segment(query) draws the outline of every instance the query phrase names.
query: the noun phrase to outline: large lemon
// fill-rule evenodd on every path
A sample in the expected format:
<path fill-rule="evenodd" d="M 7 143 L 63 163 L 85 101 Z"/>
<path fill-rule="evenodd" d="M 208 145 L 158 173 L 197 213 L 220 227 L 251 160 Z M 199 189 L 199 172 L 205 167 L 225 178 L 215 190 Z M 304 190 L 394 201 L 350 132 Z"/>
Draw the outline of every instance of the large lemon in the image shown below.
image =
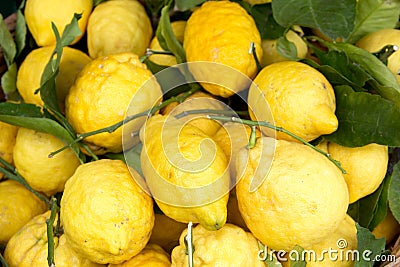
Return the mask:
<path fill-rule="evenodd" d="M 266 67 L 258 74 L 249 90 L 248 102 L 251 118 L 255 120 L 267 121 L 285 129 L 308 141 L 310 141 L 324 134 L 328 134 L 334 132 L 338 126 L 338 121 L 334 113 L 336 108 L 334 91 L 328 80 L 319 72 L 313 68 L 303 63 L 291 61 L 285 61 L 272 64 Z M 286 134 L 281 132 L 277 132 L 275 137 L 292 141 L 295 140 Z M 275 134 L 273 130 L 263 127 L 262 130 L 266 135 L 272 136 Z"/>
<path fill-rule="evenodd" d="M 135 0 L 114 0 L 112 1 L 106 1 L 96 6 L 91 15 L 88 22 L 87 33 L 87 39 L 89 55 L 93 58 L 124 52 L 131 52 L 141 56 L 144 55 L 152 36 L 153 31 L 150 20 L 144 8 L 141 3 Z"/>
<path fill-rule="evenodd" d="M 254 42 L 257 55 L 261 61 L 262 57 L 262 51 L 260 34 L 252 17 L 237 3 L 226 1 L 207 1 L 199 8 L 194 11 L 187 22 L 184 37 L 184 47 L 188 62 L 205 61 L 219 63 L 223 64 L 240 72 L 244 75 L 250 78 L 254 78 L 257 72 L 256 62 L 252 53 L 249 53 L 249 49 L 252 42 Z M 239 75 L 233 76 L 228 72 L 218 71 L 208 66 L 203 67 L 188 65 L 191 71 L 196 79 L 212 81 L 215 83 L 202 83 L 202 86 L 208 91 L 213 94 L 225 97 L 231 96 L 236 92 L 243 90 L 248 86 L 247 81 Z M 223 87 L 219 84 L 228 84 L 228 87 Z"/>
<path fill-rule="evenodd" d="M 113 263 L 117 264 L 127 260 L 138 254 L 146 245 L 149 240 L 154 221 L 153 203 L 151 197 L 139 187 L 131 173 L 138 179 L 139 174 L 131 170 L 120 160 L 113 160 L 104 159 L 81 165 L 67 183 L 61 201 L 61 220 L 66 238 L 68 242 L 77 254 L 97 263 Z"/>
<path fill-rule="evenodd" d="M 86 27 L 88 19 L 93 7 L 93 0 L 72 0 L 68 1 L 58 0 L 27 0 L 25 6 L 25 10 L 24 12 L 27 25 L 34 39 L 39 46 L 48 46 L 56 44 L 56 38 L 52 28 L 52 23 L 54 23 L 60 35 L 62 34 L 66 25 L 70 23 L 75 13 L 83 15 L 78 22 L 79 28 L 82 33 L 72 42 L 75 43 L 81 39 L 86 30 Z"/>
<path fill-rule="evenodd" d="M 277 140 L 268 137 L 264 137 L 257 140 L 256 146 L 249 150 L 243 149 L 238 156 L 237 173 L 243 173 L 236 187 L 239 209 L 246 224 L 254 236 L 270 248 L 277 250 L 281 249 L 289 251 L 296 245 L 306 248 L 319 243 L 333 233 L 345 217 L 348 205 L 348 193 L 345 181 L 340 170 L 324 156 L 309 147 L 299 143 Z M 254 181 L 257 181 L 257 187 L 253 186 Z M 267 163 L 272 161 L 271 168 Z"/>

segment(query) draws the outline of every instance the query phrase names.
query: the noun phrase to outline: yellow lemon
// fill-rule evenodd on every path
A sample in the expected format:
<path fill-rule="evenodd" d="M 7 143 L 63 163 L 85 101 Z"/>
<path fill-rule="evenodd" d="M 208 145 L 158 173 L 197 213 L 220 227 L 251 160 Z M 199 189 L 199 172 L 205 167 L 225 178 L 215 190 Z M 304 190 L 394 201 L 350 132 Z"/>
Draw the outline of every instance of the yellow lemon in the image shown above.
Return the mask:
<path fill-rule="evenodd" d="M 288 59 L 284 57 L 278 52 L 277 47 L 277 39 L 273 40 L 269 39 L 263 39 L 262 41 L 263 55 L 261 63 L 263 67 L 270 64 L 283 61 L 287 61 Z M 286 34 L 286 38 L 291 42 L 295 44 L 297 51 L 297 58 L 302 59 L 307 56 L 308 48 L 306 43 L 300 36 L 304 34 L 300 26 L 295 26 L 293 30 L 289 30 Z"/>
<path fill-rule="evenodd" d="M 388 208 L 387 214 L 383 221 L 382 221 L 374 228 L 372 232 L 376 238 L 380 238 L 384 237 L 386 240 L 387 244 L 391 242 L 399 233 L 400 235 L 400 226 L 396 219 L 394 217 L 390 210 Z"/>
<path fill-rule="evenodd" d="M 81 165 L 67 183 L 61 201 L 61 220 L 67 241 L 76 253 L 94 262 L 101 263 L 113 263 L 117 264 L 127 260 L 138 254 L 145 246 L 149 239 L 154 222 L 153 203 L 151 197 L 142 190 L 131 175 L 140 176 L 135 171 L 131 170 L 120 160 L 113 160 L 103 159 Z"/>
<path fill-rule="evenodd" d="M 171 265 L 170 258 L 168 254 L 159 246 L 155 244 L 148 244 L 141 252 L 127 261 L 120 264 L 109 264 L 108 267 L 170 267 Z"/>
<path fill-rule="evenodd" d="M 40 88 L 41 77 L 46 65 L 50 59 L 55 46 L 49 46 L 47 47 L 41 47 L 30 52 L 24 60 L 18 71 L 17 82 L 17 87 L 20 94 L 25 102 L 43 106 L 44 104 L 40 96 L 40 92 L 35 95 L 35 91 Z M 64 47 L 59 68 L 59 72 L 56 77 L 56 90 L 58 103 L 61 111 L 64 111 L 64 104 L 65 98 L 70 88 L 73 84 L 78 74 L 91 60 L 86 54 L 76 49 L 68 47 Z"/>
<path fill-rule="evenodd" d="M 36 42 L 40 46 L 56 45 L 56 38 L 52 28 L 52 21 L 55 25 L 60 35 L 62 34 L 66 25 L 70 23 L 73 17 L 74 13 L 82 14 L 81 19 L 77 22 L 82 33 L 72 42 L 75 43 L 80 40 L 85 32 L 88 19 L 93 7 L 92 0 L 73 0 L 69 1 L 55 0 L 27 0 L 25 6 L 25 17 L 28 28 Z"/>
<path fill-rule="evenodd" d="M 141 3 L 135 0 L 115 0 L 111 1 L 106 1 L 96 6 L 91 15 L 88 22 L 87 33 L 87 39 L 89 55 L 93 58 L 124 52 L 131 52 L 141 56 L 145 54 L 153 33 L 151 23 L 144 8 Z"/>
<path fill-rule="evenodd" d="M 266 266 L 265 263 L 258 259 L 258 255 L 259 247 L 256 238 L 250 233 L 245 231 L 239 227 L 231 224 L 225 224 L 222 228 L 216 231 L 210 231 L 200 225 L 193 228 L 193 237 L 192 241 L 194 248 L 193 258 L 194 260 L 194 266 L 228 266 L 233 267 L 250 266 L 257 267 Z M 172 260 L 172 264 L 171 267 L 181 267 L 188 266 L 188 256 L 186 252 L 185 237 L 187 234 L 187 228 L 182 233 L 180 239 L 180 245 L 174 248 L 171 256 Z"/>
<path fill-rule="evenodd" d="M 140 136 L 143 146 L 140 157 L 142 170 L 150 190 L 158 205 L 165 215 L 179 222 L 187 223 L 191 221 L 202 224 L 206 229 L 219 229 L 225 224 L 227 212 L 226 207 L 229 189 L 229 176 L 226 158 L 220 147 L 208 136 L 198 128 L 189 124 L 185 124 L 174 118 L 160 115 L 156 115 L 147 120 L 140 132 Z"/>
<path fill-rule="evenodd" d="M 16 140 L 17 130 L 18 132 L 18 127 L 0 121 L 0 130 L 2 138 L 0 140 L 0 157 L 10 164 L 12 164 L 13 160 L 13 151 Z M 4 175 L 0 170 L 0 181 L 4 176 Z M 0 164 L 0 167 L 2 167 L 2 164 Z"/>
<path fill-rule="evenodd" d="M 46 220 L 48 220 L 50 216 L 50 211 L 33 218 L 25 225 L 11 238 L 6 247 L 4 254 L 5 259 L 9 267 L 47 266 L 48 246 L 47 229 Z M 92 262 L 76 254 L 71 248 L 66 240 L 64 235 L 54 237 L 55 248 L 54 253 L 54 260 L 57 267 L 97 267 L 104 266 Z M 55 220 L 54 227 L 57 225 Z"/>
<path fill-rule="evenodd" d="M 223 64 L 240 72 L 250 78 L 254 78 L 257 72 L 256 62 L 252 53 L 248 53 L 252 41 L 255 45 L 256 52 L 260 60 L 262 59 L 262 51 L 260 34 L 252 17 L 237 3 L 226 1 L 207 1 L 199 8 L 194 11 L 187 22 L 184 37 L 184 48 L 186 52 L 187 62 L 205 61 Z M 248 86 L 247 81 L 240 76 L 235 77 L 226 72 L 216 71 L 208 65 L 203 68 L 196 65 L 196 68 L 189 64 L 189 68 L 196 79 L 204 80 L 205 79 L 214 81 L 214 83 L 201 83 L 204 88 L 211 93 L 218 96 L 227 97 L 232 95 L 236 92 L 243 90 Z M 228 88 L 219 84 L 229 84 Z"/>
<path fill-rule="evenodd" d="M 334 91 L 328 80 L 319 72 L 313 68 L 303 63 L 291 61 L 285 61 L 272 64 L 266 67 L 258 74 L 249 90 L 248 101 L 250 114 L 252 119 L 257 120 L 267 121 L 285 129 L 308 141 L 313 140 L 321 135 L 334 132 L 338 126 L 338 121 L 334 113 L 336 108 Z M 277 132 L 275 136 L 279 139 L 285 139 L 294 142 L 293 138 L 281 132 Z M 272 137 L 275 131 L 262 126 L 263 133 Z"/>
<path fill-rule="evenodd" d="M 154 225 L 151 236 L 149 242 L 159 245 L 167 252 L 170 253 L 175 246 L 179 244 L 179 237 L 182 231 L 186 228 L 186 224 L 181 223 L 174 220 L 163 214 L 155 214 L 155 220 Z"/>
<path fill-rule="evenodd" d="M 224 110 L 225 104 L 218 100 L 214 98 L 211 94 L 201 92 L 197 92 L 186 98 L 183 102 L 179 104 L 175 102 L 167 106 L 164 109 L 162 113 L 164 115 L 168 115 L 175 116 L 184 113 L 185 111 L 194 110 L 208 109 L 213 110 Z M 187 115 L 182 118 L 182 122 L 186 122 L 198 128 L 203 131 L 206 135 L 212 136 L 220 129 L 221 125 L 217 121 L 204 118 L 204 113 L 203 115 L 195 114 Z"/>
<path fill-rule="evenodd" d="M 175 56 L 170 55 L 154 54 L 149 57 L 150 60 L 159 65 L 168 66 L 172 66 L 177 64 L 177 62 Z M 179 42 L 183 43 L 184 33 L 186 25 L 186 21 L 175 21 L 171 23 L 172 30 L 175 36 Z M 164 51 L 161 47 L 158 40 L 156 36 L 152 39 L 152 40 L 150 44 L 150 49 L 157 51 Z"/>
<path fill-rule="evenodd" d="M 357 46 L 366 50 L 370 52 L 377 52 L 381 50 L 384 46 L 389 45 L 396 45 L 399 49 L 392 54 L 388 59 L 388 63 L 387 65 L 390 70 L 396 77 L 400 83 L 400 29 L 382 29 L 372 33 L 368 34 L 359 40 L 356 44 Z"/>
<path fill-rule="evenodd" d="M 349 191 L 350 203 L 357 201 L 357 200 L 370 194 L 376 190 L 383 180 L 386 174 L 388 162 L 388 147 L 386 146 L 375 144 L 373 143 L 365 146 L 352 148 L 342 146 L 332 142 L 328 142 L 328 152 L 334 159 L 339 161 L 341 165 L 347 172 L 344 176 Z"/>
<path fill-rule="evenodd" d="M 0 244 L 5 245 L 11 237 L 13 235 L 32 218 L 46 211 L 46 204 L 29 191 L 22 185 L 15 181 L 8 180 L 0 182 Z"/>
<path fill-rule="evenodd" d="M 54 136 L 49 134 L 25 128 L 19 128 L 13 152 L 14 163 L 17 170 L 25 179 L 32 188 L 43 193 L 50 196 L 57 192 L 63 191 L 65 183 L 72 175 L 80 164 L 79 159 L 73 151 L 69 148 L 61 152 L 50 158 L 49 154 L 65 146 L 66 144 Z"/>
<path fill-rule="evenodd" d="M 306 248 L 318 243 L 334 232 L 345 217 L 348 205 L 348 191 L 341 171 L 324 156 L 309 147 L 299 143 L 277 140 L 268 137 L 264 137 L 257 140 L 256 146 L 249 150 L 243 149 L 238 156 L 237 173 L 243 173 L 236 187 L 239 209 L 247 226 L 256 238 L 272 249 L 289 251 L 296 245 Z M 273 162 L 268 169 L 268 162 Z M 257 181 L 256 187 L 252 184 Z"/>
<path fill-rule="evenodd" d="M 110 126 L 116 123 L 123 121 L 127 115 L 133 115 L 151 108 L 160 100 L 162 93 L 160 87 L 154 77 L 151 80 L 152 74 L 147 68 L 145 64 L 141 63 L 137 55 L 130 53 L 122 53 L 98 58 L 90 62 L 80 73 L 66 98 L 66 118 L 78 133 L 83 133 L 93 131 Z M 83 139 L 96 154 L 104 154 L 108 152 L 118 153 L 122 151 L 123 147 L 122 139 L 123 133 L 122 127 L 111 133 L 102 133 Z M 131 133 L 141 127 L 143 120 L 137 119 L 123 126 L 129 128 Z"/>

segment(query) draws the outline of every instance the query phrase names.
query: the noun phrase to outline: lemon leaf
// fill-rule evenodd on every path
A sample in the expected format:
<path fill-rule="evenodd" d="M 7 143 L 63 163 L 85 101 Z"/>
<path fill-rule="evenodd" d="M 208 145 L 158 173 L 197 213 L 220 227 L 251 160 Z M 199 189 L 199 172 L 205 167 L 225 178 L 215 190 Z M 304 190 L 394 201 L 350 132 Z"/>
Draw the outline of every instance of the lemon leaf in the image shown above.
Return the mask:
<path fill-rule="evenodd" d="M 13 97 L 17 92 L 16 84 L 17 74 L 17 67 L 16 63 L 13 63 L 3 75 L 1 78 L 1 86 L 5 94 L 7 99 L 13 99 Z"/>
<path fill-rule="evenodd" d="M 201 4 L 207 0 L 176 0 L 175 3 L 176 6 L 178 10 L 183 11 L 189 10 L 192 9 L 198 5 Z"/>
<path fill-rule="evenodd" d="M 7 66 L 10 66 L 14 61 L 16 54 L 17 54 L 16 45 L 12 36 L 5 23 L 2 15 L 0 13 L 0 46 L 2 49 Z"/>
<path fill-rule="evenodd" d="M 286 58 L 290 60 L 296 61 L 297 59 L 297 49 L 294 43 L 290 41 L 286 38 L 286 35 L 282 35 L 284 36 L 279 37 L 277 41 L 277 45 L 276 48 L 279 54 Z"/>
<path fill-rule="evenodd" d="M 290 263 L 290 267 L 304 267 L 306 266 L 306 262 L 303 256 L 304 252 L 304 249 L 301 247 L 297 245 L 296 245 L 293 250 L 292 249 L 289 253 Z"/>
<path fill-rule="evenodd" d="M 389 193 L 388 200 L 389 198 L 389 206 L 392 213 L 398 222 L 400 222 L 400 162 L 398 162 L 394 165 L 392 175 L 392 180 L 390 184 Z"/>
<path fill-rule="evenodd" d="M 17 55 L 19 55 L 25 47 L 26 40 L 27 28 L 25 18 L 22 12 L 21 13 L 21 9 L 18 9 L 17 12 L 17 16 L 15 34 L 15 40 L 17 51 Z"/>
<path fill-rule="evenodd" d="M 356 261 L 354 267 L 365 267 L 374 265 L 374 260 L 376 256 L 382 253 L 385 247 L 385 238 L 376 239 L 372 233 L 367 229 L 363 227 L 356 223 L 357 232 L 358 248 L 357 248 L 359 256 L 359 260 Z"/>
<path fill-rule="evenodd" d="M 346 37 L 353 31 L 356 12 L 356 0 L 333 0 L 329 1 L 321 0 L 310 0 L 306 1 L 290 0 L 274 0 L 272 3 L 273 14 L 276 21 L 282 26 L 286 28 L 295 25 L 304 26 L 314 28 L 319 30 L 327 36 L 334 40 Z"/>
<path fill-rule="evenodd" d="M 377 31 L 381 29 L 395 28 L 397 22 L 399 18 L 400 12 L 400 1 L 398 0 L 386 1 L 388 0 L 366 0 L 362 1 L 357 1 L 357 9 L 355 21 L 355 25 L 353 31 L 345 39 L 346 42 L 353 43 L 357 42 L 360 38 L 369 33 Z"/>
<path fill-rule="evenodd" d="M 367 228 L 371 231 L 384 219 L 387 213 L 388 193 L 391 177 L 392 176 L 388 175 L 381 184 L 375 192 L 359 200 L 354 203 L 350 204 L 347 213 L 361 226 Z"/>
<path fill-rule="evenodd" d="M 142 148 L 142 143 L 138 143 L 138 144 L 133 147 L 133 148 L 129 150 L 124 152 L 125 160 L 126 164 L 131 167 L 132 167 L 143 177 L 144 177 L 143 174 L 141 167 L 140 159 L 140 155 Z"/>
<path fill-rule="evenodd" d="M 333 134 L 323 136 L 330 141 L 349 147 L 363 146 L 372 143 L 376 143 L 391 146 L 400 146 L 400 115 L 400 109 L 390 101 L 385 99 L 378 95 L 374 95 L 366 92 L 355 92 L 350 86 L 344 85 L 334 87 L 336 98 L 336 113 L 339 123 L 338 129 Z"/>

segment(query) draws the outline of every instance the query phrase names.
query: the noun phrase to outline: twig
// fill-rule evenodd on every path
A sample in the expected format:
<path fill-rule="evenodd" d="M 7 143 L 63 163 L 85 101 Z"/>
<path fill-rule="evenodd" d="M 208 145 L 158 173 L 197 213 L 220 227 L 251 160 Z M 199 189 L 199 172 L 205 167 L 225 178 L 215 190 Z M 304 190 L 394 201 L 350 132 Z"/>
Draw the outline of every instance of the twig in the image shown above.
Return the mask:
<path fill-rule="evenodd" d="M 48 245 L 48 254 L 47 258 L 48 264 L 49 267 L 55 267 L 54 256 L 54 251 L 55 247 L 54 242 L 54 234 L 53 225 L 55 221 L 55 219 L 59 209 L 57 204 L 57 200 L 54 196 L 51 199 L 51 211 L 50 218 L 46 220 L 47 231 Z"/>
<path fill-rule="evenodd" d="M 184 239 L 186 250 L 188 257 L 188 266 L 190 267 L 194 267 L 194 263 L 193 254 L 194 250 L 193 241 L 193 228 L 192 230 L 193 224 L 194 223 L 190 222 L 188 224 L 188 230 L 187 234 Z"/>
<path fill-rule="evenodd" d="M 257 68 L 258 72 L 259 71 L 263 68 L 262 67 L 259 60 L 257 55 L 256 52 L 256 46 L 253 41 L 252 43 L 251 41 L 250 45 L 249 52 L 248 50 L 249 54 L 253 54 L 253 56 L 255 60 Z"/>
<path fill-rule="evenodd" d="M 8 265 L 2 255 L 0 253 L 0 261 L 3 267 L 8 267 Z"/>

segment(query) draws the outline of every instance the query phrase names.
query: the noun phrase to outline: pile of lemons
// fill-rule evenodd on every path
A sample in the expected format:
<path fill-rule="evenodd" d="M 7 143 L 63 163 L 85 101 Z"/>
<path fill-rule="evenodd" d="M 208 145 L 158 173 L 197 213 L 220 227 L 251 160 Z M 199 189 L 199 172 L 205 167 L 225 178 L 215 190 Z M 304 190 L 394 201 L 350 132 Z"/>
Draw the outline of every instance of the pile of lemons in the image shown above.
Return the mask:
<path fill-rule="evenodd" d="M 325 156 L 284 133 L 265 127 L 254 129 L 239 123 L 214 121 L 204 117 L 188 116 L 182 121 L 173 116 L 189 110 L 210 109 L 224 110 L 223 99 L 243 91 L 249 84 L 240 79 L 205 68 L 195 68 L 188 65 L 193 77 L 200 80 L 203 90 L 192 95 L 181 103 L 170 104 L 153 116 L 134 120 L 110 133 L 105 132 L 87 137 L 83 141 L 100 159 L 84 162 L 69 148 L 51 157 L 47 156 L 66 144 L 49 134 L 0 122 L 0 156 L 16 168 L 33 189 L 49 196 L 62 192 L 59 217 L 54 226 L 63 230 L 55 235 L 54 259 L 57 266 L 188 266 L 187 223 L 193 222 L 192 238 L 194 266 L 268 266 L 260 258 L 260 243 L 272 250 L 291 250 L 296 246 L 321 253 L 324 248 L 337 247 L 337 240 L 343 237 L 347 242 L 346 250 L 357 249 L 356 224 L 346 213 L 349 205 L 375 191 L 384 179 L 388 164 L 388 147 L 376 144 L 351 149 L 331 142 L 321 142 L 318 147 L 340 162 L 346 175 Z M 94 7 L 91 0 L 27 0 L 25 10 L 26 23 L 38 47 L 28 54 L 18 70 L 17 88 L 24 102 L 44 106 L 41 96 L 35 92 L 40 86 L 40 78 L 57 42 L 50 25 L 53 21 L 60 34 L 76 12 L 82 14 L 79 24 L 82 34 L 74 40 L 74 45 L 86 34 L 88 54 L 70 46 L 64 48 L 56 83 L 58 102 L 61 111 L 78 134 L 94 131 L 115 124 L 130 115 L 146 111 L 162 101 L 162 89 L 150 70 L 140 59 L 148 48 L 161 51 L 161 47 L 154 34 L 151 21 L 141 3 L 135 0 L 118 0 L 106 1 Z M 187 21 L 174 21 L 171 25 L 177 40 L 182 43 L 188 62 L 210 62 L 222 64 L 253 80 L 246 99 L 251 120 L 270 121 L 307 141 L 312 141 L 337 129 L 335 94 L 329 81 L 317 70 L 303 63 L 285 60 L 276 50 L 276 40 L 262 40 L 253 18 L 237 3 L 228 1 L 209 1 L 196 8 Z M 0 183 L 0 245 L 4 247 L 4 257 L 9 266 L 46 266 L 48 251 L 46 223 L 50 216 L 47 205 L 21 184 L 4 178 Z M 399 30 L 390 29 L 368 35 L 357 44 L 372 53 L 395 39 L 400 46 Z M 108 153 L 119 153 L 139 143 L 143 145 L 140 156 L 141 173 L 122 161 L 101 157 Z M 399 226 L 390 214 L 374 232 L 377 237 L 385 236 L 389 240 L 398 234 Z M 287 38 L 295 43 L 300 58 L 307 57 L 307 46 L 295 31 L 288 31 Z M 174 66 L 177 61 L 173 55 L 153 54 L 148 59 L 162 66 Z M 327 258 L 319 263 L 311 262 L 306 266 L 353 266 L 353 261 L 331 261 Z M 389 68 L 397 75 L 399 52 L 389 58 Z M 255 57 L 248 51 L 251 43 L 255 43 L 255 51 L 263 68 L 259 72 Z M 137 132 L 137 136 L 127 148 L 124 141 L 126 133 Z M 256 136 L 254 147 L 248 148 L 249 137 Z M 156 204 L 163 214 L 155 213 Z M 208 83 L 204 77 L 216 82 Z"/>

